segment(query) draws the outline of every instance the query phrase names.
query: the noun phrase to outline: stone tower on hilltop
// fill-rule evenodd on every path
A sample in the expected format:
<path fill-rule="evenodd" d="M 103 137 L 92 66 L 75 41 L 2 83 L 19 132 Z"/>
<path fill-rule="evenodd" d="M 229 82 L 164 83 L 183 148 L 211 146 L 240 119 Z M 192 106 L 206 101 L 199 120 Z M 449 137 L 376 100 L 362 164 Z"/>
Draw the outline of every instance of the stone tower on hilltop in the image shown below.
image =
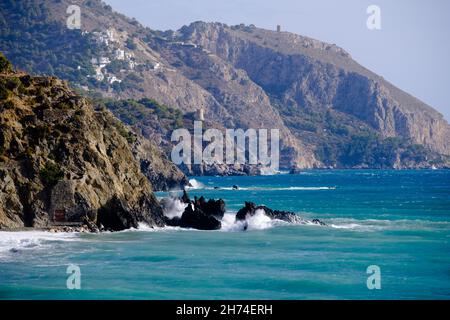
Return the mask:
<path fill-rule="evenodd" d="M 200 121 L 204 121 L 204 109 L 205 108 L 201 107 L 198 110 L 198 120 Z"/>

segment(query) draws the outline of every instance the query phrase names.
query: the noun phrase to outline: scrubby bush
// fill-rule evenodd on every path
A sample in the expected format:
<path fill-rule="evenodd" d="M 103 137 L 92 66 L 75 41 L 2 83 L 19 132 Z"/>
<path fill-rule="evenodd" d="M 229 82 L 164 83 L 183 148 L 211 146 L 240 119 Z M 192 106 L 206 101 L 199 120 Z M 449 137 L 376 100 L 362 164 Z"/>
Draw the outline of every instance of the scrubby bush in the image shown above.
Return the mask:
<path fill-rule="evenodd" d="M 11 96 L 11 92 L 5 85 L 5 83 L 1 82 L 0 83 L 0 100 L 7 100 Z"/>
<path fill-rule="evenodd" d="M 2 54 L 4 53 L 0 53 L 0 72 L 2 73 L 6 73 L 11 72 L 13 68 L 11 62 Z"/>
<path fill-rule="evenodd" d="M 43 183 L 47 186 L 53 186 L 64 177 L 64 174 L 57 164 L 50 162 L 45 163 L 45 167 L 40 170 L 40 177 Z"/>

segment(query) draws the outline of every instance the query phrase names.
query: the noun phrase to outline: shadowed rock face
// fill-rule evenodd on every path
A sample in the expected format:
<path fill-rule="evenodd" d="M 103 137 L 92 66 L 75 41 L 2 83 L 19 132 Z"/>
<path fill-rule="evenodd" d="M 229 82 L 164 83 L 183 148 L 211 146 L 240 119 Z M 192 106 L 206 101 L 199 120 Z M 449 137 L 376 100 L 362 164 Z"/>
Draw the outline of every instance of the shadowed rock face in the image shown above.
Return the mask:
<path fill-rule="evenodd" d="M 189 183 L 186 177 L 166 156 L 155 144 L 141 136 L 137 136 L 136 141 L 132 143 L 132 150 L 133 154 L 140 166 L 141 172 L 145 175 L 152 185 L 154 191 L 167 191 L 175 189 L 182 189 Z"/>
<path fill-rule="evenodd" d="M 64 82 L 52 77 L 30 77 L 24 73 L 0 73 L 0 86 L 3 93 L 0 102 L 0 228 L 39 227 L 47 227 L 56 223 L 81 223 L 86 219 L 109 230 L 121 230 L 136 226 L 141 222 L 154 226 L 162 226 L 164 222 L 161 208 L 153 194 L 150 182 L 141 172 L 139 162 L 135 159 L 130 144 L 136 137 L 106 110 L 96 110 L 84 99 L 76 95 Z"/>
<path fill-rule="evenodd" d="M 179 222 L 179 226 L 185 228 L 192 228 L 200 230 L 217 230 L 221 228 L 221 223 L 218 219 L 211 215 L 207 212 L 203 211 L 200 207 L 189 204 L 186 208 Z"/>
<path fill-rule="evenodd" d="M 138 207 L 136 208 L 129 207 L 127 203 L 115 196 L 98 210 L 97 225 L 111 231 L 119 231 L 131 228 L 138 228 L 140 223 L 145 223 L 151 226 L 163 226 L 164 222 L 161 209 L 147 198 L 143 197 L 138 202 Z"/>

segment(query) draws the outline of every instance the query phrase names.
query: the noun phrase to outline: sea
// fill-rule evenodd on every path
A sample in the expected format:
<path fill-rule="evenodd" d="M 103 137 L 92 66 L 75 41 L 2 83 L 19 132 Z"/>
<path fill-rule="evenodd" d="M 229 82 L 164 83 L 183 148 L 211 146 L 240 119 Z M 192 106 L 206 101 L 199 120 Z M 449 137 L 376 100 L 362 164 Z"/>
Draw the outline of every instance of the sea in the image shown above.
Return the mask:
<path fill-rule="evenodd" d="M 136 229 L 113 233 L 107 232 L 99 234 L 55 233 L 40 231 L 0 232 L 0 299 L 450 299 L 450 170 L 306 170 L 295 175 L 285 174 L 246 177 L 192 177 L 188 195 L 225 200 L 227 212 L 223 218 L 221 231 L 200 231 L 170 227 L 153 229 L 143 225 Z M 246 200 L 275 209 L 291 211 L 308 220 L 318 218 L 327 225 L 303 224 L 296 225 L 268 219 L 263 213 L 251 219 L 246 230 L 233 220 L 235 214 L 243 205 Z M 181 191 L 157 192 L 157 198 L 176 197 Z M 173 200 L 174 210 L 165 213 L 172 216 L 181 214 L 181 204 Z"/>

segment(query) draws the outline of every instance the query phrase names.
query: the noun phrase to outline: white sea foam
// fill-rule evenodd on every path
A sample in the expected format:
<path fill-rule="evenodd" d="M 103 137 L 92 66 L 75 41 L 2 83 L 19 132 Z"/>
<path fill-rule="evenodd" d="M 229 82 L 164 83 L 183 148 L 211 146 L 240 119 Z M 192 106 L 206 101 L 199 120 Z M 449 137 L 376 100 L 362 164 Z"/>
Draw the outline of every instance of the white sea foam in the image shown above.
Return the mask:
<path fill-rule="evenodd" d="M 189 181 L 189 185 L 185 188 L 188 189 L 203 189 L 206 187 L 203 184 L 195 179 L 190 179 Z"/>
<path fill-rule="evenodd" d="M 77 233 L 53 233 L 42 231 L 22 231 L 16 232 L 4 231 L 0 231 L 0 258 L 5 255 L 12 252 L 16 252 L 24 250 L 32 250 L 40 248 L 51 247 L 52 242 L 59 241 L 76 241 L 78 238 Z"/>
<path fill-rule="evenodd" d="M 263 175 L 267 176 L 276 175 L 281 173 L 281 171 L 273 169 L 274 168 L 268 167 L 263 167 L 261 168 L 260 169 L 260 174 Z"/>
<path fill-rule="evenodd" d="M 278 220 L 274 220 L 268 217 L 262 209 L 258 209 L 253 216 L 249 217 L 244 221 L 236 221 L 235 219 L 236 213 L 226 213 L 222 220 L 222 226 L 221 231 L 240 231 L 249 230 L 247 231 L 256 230 L 262 230 L 271 228 L 280 225 L 289 225 L 286 222 Z"/>
<path fill-rule="evenodd" d="M 393 220 L 379 219 L 364 219 L 342 218 L 331 218 L 328 222 L 330 227 L 337 229 L 344 229 L 364 232 L 389 230 L 394 231 L 410 231 L 414 230 L 419 231 L 423 231 L 441 229 L 446 229 L 450 228 L 450 222 L 446 221 L 439 221 L 404 219 Z"/>
<path fill-rule="evenodd" d="M 327 187 L 323 186 L 325 187 L 283 187 L 265 188 L 261 188 L 264 190 L 333 190 L 337 188 L 335 187 Z M 257 187 L 255 190 L 259 190 Z"/>
<path fill-rule="evenodd" d="M 355 229 L 363 227 L 362 225 L 354 223 L 349 223 L 347 224 L 333 224 L 329 225 L 333 228 L 340 229 Z"/>
<path fill-rule="evenodd" d="M 231 187 L 220 187 L 216 190 L 229 190 L 240 191 L 238 190 L 245 191 L 285 191 L 302 190 L 306 191 L 311 190 L 309 191 L 320 190 L 333 190 L 337 188 L 335 187 L 301 187 L 293 186 L 291 187 L 239 187 L 238 189 L 234 189 Z"/>
<path fill-rule="evenodd" d="M 206 186 L 194 178 L 189 180 L 189 186 L 185 189 L 191 190 L 195 189 L 218 190 L 227 190 L 240 191 L 238 190 L 245 191 L 285 191 L 302 190 L 306 191 L 325 190 L 333 190 L 337 188 L 334 186 L 299 186 L 277 187 L 253 186 L 249 186 L 234 188 L 232 186 L 226 187 L 215 187 Z"/>
<path fill-rule="evenodd" d="M 258 230 L 267 229 L 273 227 L 276 220 L 272 220 L 272 219 L 268 217 L 262 209 L 257 209 L 259 210 L 256 210 L 254 215 L 246 219 L 247 225 L 247 230 Z"/>
<path fill-rule="evenodd" d="M 175 217 L 181 218 L 182 215 L 187 205 L 178 199 L 176 198 L 167 198 L 165 199 L 164 200 L 164 209 L 163 211 L 164 215 L 170 219 L 177 218 Z"/>

